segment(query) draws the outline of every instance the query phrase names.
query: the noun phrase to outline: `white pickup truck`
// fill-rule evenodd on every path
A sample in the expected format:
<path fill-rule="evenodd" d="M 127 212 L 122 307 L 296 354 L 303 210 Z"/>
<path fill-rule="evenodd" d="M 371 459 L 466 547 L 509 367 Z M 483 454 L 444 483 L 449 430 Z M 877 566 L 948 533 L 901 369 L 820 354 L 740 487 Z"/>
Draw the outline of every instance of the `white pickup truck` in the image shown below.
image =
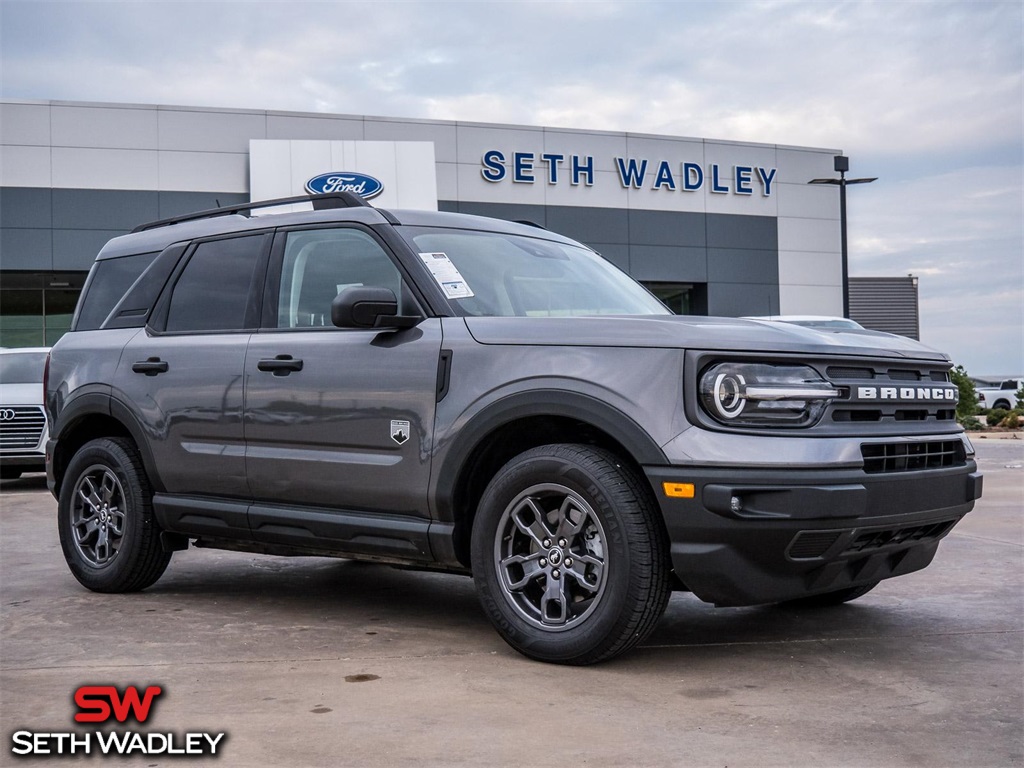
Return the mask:
<path fill-rule="evenodd" d="M 979 408 L 992 409 L 1000 408 L 1008 410 L 1012 409 L 1016 403 L 1016 393 L 1024 384 L 1024 380 L 1018 379 L 1006 379 L 999 382 L 980 382 L 976 387 L 976 392 L 978 396 L 978 404 Z"/>

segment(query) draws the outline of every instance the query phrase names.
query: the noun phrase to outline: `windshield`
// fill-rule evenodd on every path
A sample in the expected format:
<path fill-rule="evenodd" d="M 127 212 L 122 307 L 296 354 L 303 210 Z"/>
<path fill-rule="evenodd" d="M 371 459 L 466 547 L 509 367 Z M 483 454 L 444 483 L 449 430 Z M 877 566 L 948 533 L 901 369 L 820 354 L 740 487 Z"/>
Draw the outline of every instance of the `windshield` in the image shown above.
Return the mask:
<path fill-rule="evenodd" d="M 668 309 L 636 282 L 599 256 L 586 248 L 541 239 L 501 233 L 421 227 L 401 227 L 402 231 L 428 267 L 452 304 L 466 316 L 561 317 L 595 315 L 671 315 Z"/>
<path fill-rule="evenodd" d="M 39 383 L 43 382 L 43 375 L 47 352 L 9 353 L 0 355 L 0 384 L 16 384 Z"/>

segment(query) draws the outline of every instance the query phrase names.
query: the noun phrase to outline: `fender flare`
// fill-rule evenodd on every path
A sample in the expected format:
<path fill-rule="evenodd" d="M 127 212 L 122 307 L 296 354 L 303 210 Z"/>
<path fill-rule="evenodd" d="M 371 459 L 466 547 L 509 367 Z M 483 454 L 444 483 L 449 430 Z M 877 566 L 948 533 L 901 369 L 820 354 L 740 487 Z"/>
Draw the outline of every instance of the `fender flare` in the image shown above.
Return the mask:
<path fill-rule="evenodd" d="M 138 449 L 153 490 L 157 492 L 164 490 L 162 481 L 156 469 L 156 464 L 143 429 L 137 418 L 126 405 L 113 396 L 108 387 L 104 387 L 102 391 L 94 390 L 84 392 L 65 404 L 55 422 L 50 439 L 59 444 L 78 423 L 89 416 L 97 415 L 110 418 L 118 422 L 127 430 Z"/>
<path fill-rule="evenodd" d="M 540 416 L 571 418 L 588 424 L 604 432 L 621 444 L 639 465 L 663 465 L 669 463 L 665 453 L 640 425 L 622 411 L 592 396 L 571 391 L 554 389 L 529 391 L 506 396 L 492 403 L 473 416 L 459 431 L 451 447 L 445 452 L 434 487 L 435 513 L 437 521 L 450 522 L 454 520 L 453 499 L 457 483 L 464 467 L 482 441 L 495 430 L 519 419 Z"/>

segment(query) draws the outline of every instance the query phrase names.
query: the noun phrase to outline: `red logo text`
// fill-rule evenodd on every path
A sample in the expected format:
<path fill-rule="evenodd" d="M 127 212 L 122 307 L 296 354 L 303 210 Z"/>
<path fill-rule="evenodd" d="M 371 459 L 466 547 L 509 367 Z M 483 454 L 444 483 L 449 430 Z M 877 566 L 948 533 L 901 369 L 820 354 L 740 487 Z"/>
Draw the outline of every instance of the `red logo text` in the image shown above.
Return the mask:
<path fill-rule="evenodd" d="M 158 686 L 148 686 L 140 697 L 139 689 L 134 686 L 128 686 L 122 694 L 113 685 L 79 686 L 74 695 L 74 700 L 80 711 L 73 716 L 75 721 L 81 723 L 100 723 L 109 721 L 113 717 L 118 723 L 125 723 L 131 716 L 139 723 L 145 722 L 149 716 L 154 699 L 162 693 L 162 688 Z"/>

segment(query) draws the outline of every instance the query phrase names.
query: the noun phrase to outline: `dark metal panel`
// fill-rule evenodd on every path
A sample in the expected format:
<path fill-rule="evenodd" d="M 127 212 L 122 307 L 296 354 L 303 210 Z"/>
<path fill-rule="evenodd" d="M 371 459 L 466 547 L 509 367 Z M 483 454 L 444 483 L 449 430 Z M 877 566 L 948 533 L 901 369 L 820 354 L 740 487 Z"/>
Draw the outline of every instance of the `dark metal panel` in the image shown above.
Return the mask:
<path fill-rule="evenodd" d="M 704 248 L 642 245 L 631 244 L 629 248 L 630 258 L 630 273 L 636 280 L 679 282 L 706 282 L 708 273 L 708 262 L 707 253 Z"/>
<path fill-rule="evenodd" d="M 249 201 L 249 195 L 242 193 L 218 193 L 196 192 L 162 191 L 158 193 L 158 211 L 156 215 L 146 219 L 141 219 L 133 223 L 132 227 L 144 222 L 172 217 L 215 208 L 243 204 Z"/>
<path fill-rule="evenodd" d="M 919 313 L 918 278 L 911 276 L 901 277 L 864 277 L 850 278 L 850 317 L 867 328 L 905 336 L 916 340 L 920 339 Z"/>
<path fill-rule="evenodd" d="M 52 262 L 54 270 L 89 271 L 99 251 L 109 239 L 124 234 L 122 230 L 60 229 L 54 229 L 52 233 L 53 249 Z"/>
<path fill-rule="evenodd" d="M 707 232 L 707 244 L 709 248 L 767 249 L 778 250 L 778 227 L 776 218 L 764 216 L 749 216 L 726 214 L 708 214 L 706 218 Z"/>
<path fill-rule="evenodd" d="M 629 212 L 623 209 L 556 206 L 548 206 L 547 211 L 547 228 L 564 235 L 590 244 L 594 242 L 624 244 L 629 243 Z"/>
<path fill-rule="evenodd" d="M 122 235 L 140 222 L 154 219 L 157 214 L 157 191 L 115 190 L 53 189 L 53 225 L 55 229 L 100 230 L 116 230 Z"/>
<path fill-rule="evenodd" d="M 714 316 L 724 316 L 733 317 L 749 315 L 759 315 L 778 314 L 779 302 L 779 288 L 777 284 L 733 283 L 709 282 L 707 287 L 708 299 L 708 314 Z"/>
<path fill-rule="evenodd" d="M 590 243 L 590 246 L 603 257 L 620 269 L 630 274 L 630 255 L 628 245 L 613 243 Z"/>
<path fill-rule="evenodd" d="M 633 245 L 659 245 L 704 247 L 707 243 L 705 214 L 689 212 L 634 210 L 629 210 L 628 242 Z"/>
<path fill-rule="evenodd" d="M 49 188 L 0 187 L 0 228 L 50 228 L 52 224 L 52 194 Z"/>
<path fill-rule="evenodd" d="M 6 227 L 0 230 L 0 267 L 4 270 L 53 270 L 52 229 L 23 229 Z"/>
<path fill-rule="evenodd" d="M 707 280 L 713 282 L 778 284 L 778 250 L 733 249 L 709 248 L 707 254 Z"/>

